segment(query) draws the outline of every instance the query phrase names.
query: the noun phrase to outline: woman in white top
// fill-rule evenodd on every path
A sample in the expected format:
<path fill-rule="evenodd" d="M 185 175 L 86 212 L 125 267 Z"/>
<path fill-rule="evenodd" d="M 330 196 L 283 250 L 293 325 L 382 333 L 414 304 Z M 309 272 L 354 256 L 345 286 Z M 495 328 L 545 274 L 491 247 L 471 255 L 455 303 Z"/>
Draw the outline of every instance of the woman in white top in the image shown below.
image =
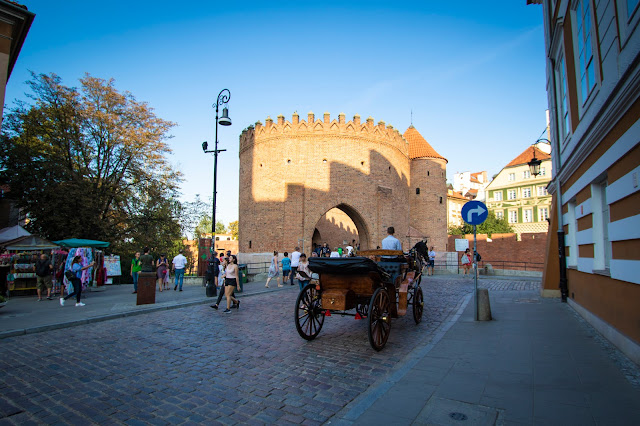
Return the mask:
<path fill-rule="evenodd" d="M 229 262 L 226 267 L 225 272 L 225 293 L 227 300 L 227 308 L 222 312 L 227 313 L 231 313 L 230 306 L 231 308 L 231 299 L 236 304 L 237 310 L 239 307 L 240 301 L 233 296 L 234 290 L 236 288 L 240 291 L 240 285 L 238 279 L 239 274 L 238 270 L 237 259 L 235 255 L 231 255 L 229 258 Z"/>

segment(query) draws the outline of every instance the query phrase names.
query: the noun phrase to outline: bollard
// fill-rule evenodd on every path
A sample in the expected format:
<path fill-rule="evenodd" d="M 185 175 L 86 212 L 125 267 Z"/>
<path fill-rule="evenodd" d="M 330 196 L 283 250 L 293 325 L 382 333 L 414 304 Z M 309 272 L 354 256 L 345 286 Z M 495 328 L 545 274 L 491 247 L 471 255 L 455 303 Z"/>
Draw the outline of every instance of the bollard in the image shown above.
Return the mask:
<path fill-rule="evenodd" d="M 155 304 L 156 280 L 156 272 L 140 272 L 138 280 L 138 287 L 136 305 L 149 304 Z"/>
<path fill-rule="evenodd" d="M 488 321 L 492 320 L 489 296 L 488 289 L 481 288 L 477 290 L 478 306 L 478 321 Z"/>

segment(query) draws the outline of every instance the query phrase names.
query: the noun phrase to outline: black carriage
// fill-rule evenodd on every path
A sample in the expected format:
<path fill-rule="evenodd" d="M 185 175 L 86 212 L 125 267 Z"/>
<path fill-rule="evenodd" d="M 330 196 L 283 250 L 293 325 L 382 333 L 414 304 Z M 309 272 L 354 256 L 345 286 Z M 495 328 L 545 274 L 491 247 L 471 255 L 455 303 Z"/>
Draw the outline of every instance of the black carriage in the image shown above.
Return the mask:
<path fill-rule="evenodd" d="M 371 250 L 359 253 L 359 257 L 337 258 L 309 258 L 309 269 L 319 275 L 319 279 L 303 288 L 297 299 L 295 309 L 295 322 L 296 328 L 301 337 L 307 340 L 313 340 L 319 333 L 326 317 L 336 314 L 368 321 L 368 336 L 370 345 L 379 352 L 385 345 L 389 336 L 391 325 L 391 319 L 406 315 L 410 306 L 415 324 L 420 323 L 424 309 L 423 293 L 420 286 L 421 278 L 421 262 L 415 256 L 405 256 L 401 251 L 383 250 Z"/>

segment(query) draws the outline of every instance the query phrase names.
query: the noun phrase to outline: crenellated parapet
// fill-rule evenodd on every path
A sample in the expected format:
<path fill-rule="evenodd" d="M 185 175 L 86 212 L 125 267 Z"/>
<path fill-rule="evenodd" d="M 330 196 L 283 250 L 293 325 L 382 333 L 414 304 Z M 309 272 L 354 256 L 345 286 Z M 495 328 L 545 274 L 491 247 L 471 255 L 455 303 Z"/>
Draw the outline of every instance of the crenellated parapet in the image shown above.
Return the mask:
<path fill-rule="evenodd" d="M 337 119 L 332 120 L 328 111 L 323 114 L 322 119 L 316 118 L 314 112 L 309 112 L 306 117 L 301 120 L 299 115 L 296 111 L 289 122 L 283 115 L 278 115 L 275 122 L 268 116 L 264 124 L 259 121 L 245 129 L 240 136 L 240 153 L 259 143 L 281 138 L 303 138 L 315 140 L 330 140 L 337 137 L 349 138 L 387 145 L 399 150 L 403 155 L 408 155 L 408 144 L 400 132 L 392 126 L 380 120 L 376 125 L 373 118 L 369 117 L 363 122 L 357 113 L 351 121 L 346 121 L 344 113 L 340 113 Z"/>

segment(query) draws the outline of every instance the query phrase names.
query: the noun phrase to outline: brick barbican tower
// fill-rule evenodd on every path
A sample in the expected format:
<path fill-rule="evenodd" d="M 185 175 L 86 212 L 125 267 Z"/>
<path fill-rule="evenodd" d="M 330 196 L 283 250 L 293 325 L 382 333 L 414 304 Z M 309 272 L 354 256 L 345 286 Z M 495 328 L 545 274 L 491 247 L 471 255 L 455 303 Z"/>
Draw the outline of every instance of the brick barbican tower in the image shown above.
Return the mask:
<path fill-rule="evenodd" d="M 242 131 L 240 141 L 239 248 L 243 263 L 278 250 L 291 252 L 297 245 L 309 254 L 314 244 L 327 242 L 332 248 L 356 241 L 364 249 L 376 248 L 384 237 L 388 226 L 394 226 L 404 249 L 408 250 L 423 236 L 439 251 L 446 250 L 447 237 L 446 220 L 446 160 L 433 149 L 412 125 L 403 135 L 382 120 L 377 123 L 370 117 L 363 123 L 357 114 L 348 122 L 342 113 L 332 121 L 328 112 L 317 119 L 311 111 L 305 121 L 295 112 L 290 122 L 280 115 L 275 122 L 268 117 L 264 125 L 259 122 Z"/>

